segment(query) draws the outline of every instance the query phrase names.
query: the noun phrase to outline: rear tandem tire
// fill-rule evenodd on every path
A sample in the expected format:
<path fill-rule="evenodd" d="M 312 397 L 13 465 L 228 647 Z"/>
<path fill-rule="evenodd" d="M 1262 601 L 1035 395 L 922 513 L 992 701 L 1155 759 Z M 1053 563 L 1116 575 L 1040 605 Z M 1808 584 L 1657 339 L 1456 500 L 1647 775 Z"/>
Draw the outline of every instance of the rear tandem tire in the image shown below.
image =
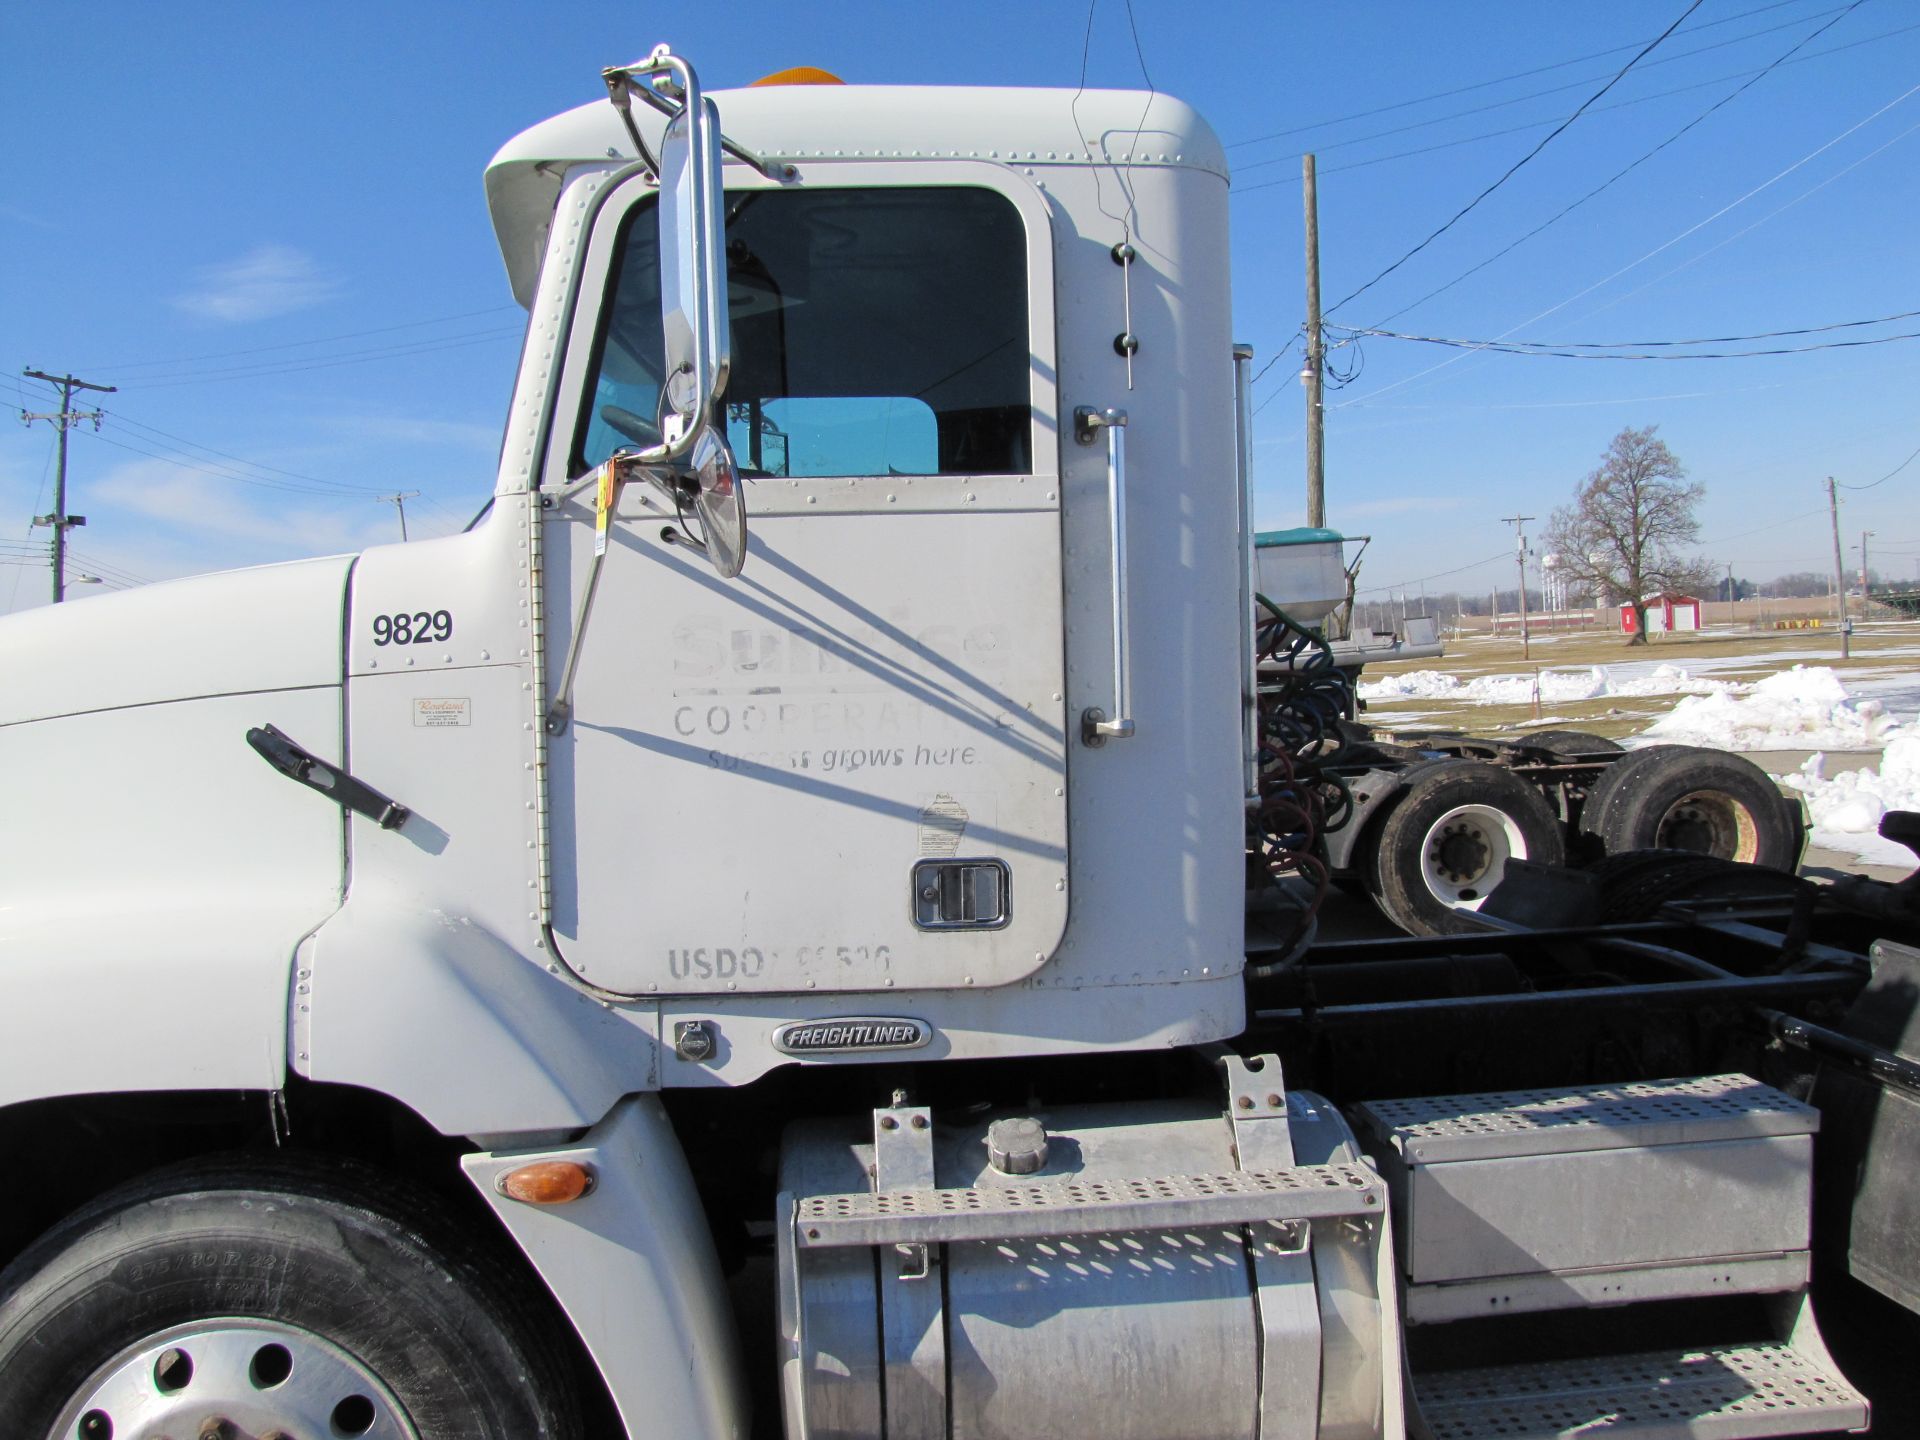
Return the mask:
<path fill-rule="evenodd" d="M 132 1183 L 71 1215 L 0 1272 L 0 1436 L 30 1440 L 46 1437 L 221 1433 L 349 1436 L 377 1440 L 579 1440 L 578 1421 L 560 1353 L 537 1321 L 524 1286 L 414 1193 L 381 1176 L 375 1188 L 348 1187 L 313 1164 L 270 1165 L 237 1160 L 157 1175 Z"/>
<path fill-rule="evenodd" d="M 1602 771 L 1592 786 L 1580 815 L 1579 830 L 1595 838 L 1606 855 L 1653 849 L 1684 851 L 1791 872 L 1800 859 L 1802 836 L 1778 787 L 1758 766 L 1736 754 L 1690 746 L 1661 745 L 1631 752 Z"/>
<path fill-rule="evenodd" d="M 1558 819 L 1541 791 L 1513 772 L 1479 761 L 1451 759 L 1421 765 L 1407 772 L 1400 796 L 1378 825 L 1364 862 L 1370 891 L 1381 913 L 1412 935 L 1469 933 L 1480 929 L 1468 917 L 1497 886 L 1509 857 L 1556 866 L 1564 862 L 1564 844 Z"/>

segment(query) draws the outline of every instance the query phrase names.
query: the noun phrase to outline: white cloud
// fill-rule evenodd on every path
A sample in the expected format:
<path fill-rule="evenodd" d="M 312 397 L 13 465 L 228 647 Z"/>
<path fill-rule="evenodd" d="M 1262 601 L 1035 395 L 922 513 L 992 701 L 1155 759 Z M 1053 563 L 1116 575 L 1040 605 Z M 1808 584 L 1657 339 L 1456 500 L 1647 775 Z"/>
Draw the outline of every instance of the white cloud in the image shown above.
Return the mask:
<path fill-rule="evenodd" d="M 340 291 L 339 279 L 322 268 L 313 258 L 289 245 L 263 244 L 232 260 L 204 267 L 197 274 L 198 288 L 173 298 L 171 304 L 190 314 L 219 322 L 242 323 L 285 314 L 323 303 Z"/>
<path fill-rule="evenodd" d="M 187 572 L 358 550 L 389 536 L 391 510 L 368 497 L 344 496 L 340 500 L 252 487 L 185 470 L 160 461 L 137 461 L 116 468 L 91 486 L 93 509 L 104 522 L 111 516 L 121 526 L 150 538 L 166 538 L 188 554 Z"/>

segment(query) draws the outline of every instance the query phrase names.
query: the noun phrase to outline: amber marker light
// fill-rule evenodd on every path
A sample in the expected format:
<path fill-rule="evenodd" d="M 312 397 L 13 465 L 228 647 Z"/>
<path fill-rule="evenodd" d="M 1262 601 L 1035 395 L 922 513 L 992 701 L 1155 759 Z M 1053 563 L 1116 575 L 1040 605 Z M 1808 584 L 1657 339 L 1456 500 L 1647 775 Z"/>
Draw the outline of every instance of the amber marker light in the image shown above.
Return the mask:
<path fill-rule="evenodd" d="M 501 1193 L 514 1200 L 535 1205 L 557 1205 L 571 1202 L 591 1193 L 595 1183 L 593 1171 L 581 1163 L 566 1161 L 541 1161 L 519 1167 L 500 1176 L 496 1184 Z"/>
<path fill-rule="evenodd" d="M 765 86 L 784 85 L 840 85 L 845 83 L 841 78 L 817 67 L 803 65 L 781 70 L 751 82 L 749 88 Z"/>

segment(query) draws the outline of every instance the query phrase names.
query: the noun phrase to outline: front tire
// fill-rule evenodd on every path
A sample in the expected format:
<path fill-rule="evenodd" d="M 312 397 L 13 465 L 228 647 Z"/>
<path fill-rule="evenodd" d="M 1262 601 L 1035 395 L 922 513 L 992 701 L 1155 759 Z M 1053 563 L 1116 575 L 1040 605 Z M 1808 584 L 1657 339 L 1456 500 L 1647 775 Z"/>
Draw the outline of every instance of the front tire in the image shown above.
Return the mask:
<path fill-rule="evenodd" d="M 218 1434 L 362 1440 L 577 1440 L 577 1422 L 557 1356 L 529 1321 L 510 1272 L 485 1265 L 478 1249 L 383 1181 L 377 1206 L 313 1166 L 284 1171 L 248 1165 L 153 1176 L 111 1194 L 65 1220 L 0 1274 L 0 1435 L 27 1440 L 128 1440 Z"/>

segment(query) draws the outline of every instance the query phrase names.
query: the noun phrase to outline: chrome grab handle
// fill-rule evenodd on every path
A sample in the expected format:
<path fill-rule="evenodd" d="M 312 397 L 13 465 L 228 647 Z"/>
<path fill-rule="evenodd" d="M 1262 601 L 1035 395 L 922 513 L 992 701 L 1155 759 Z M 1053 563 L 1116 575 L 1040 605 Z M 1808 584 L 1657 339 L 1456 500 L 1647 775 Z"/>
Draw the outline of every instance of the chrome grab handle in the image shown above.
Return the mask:
<path fill-rule="evenodd" d="M 1082 715 L 1082 739 L 1089 747 L 1098 747 L 1110 738 L 1123 738 L 1136 733 L 1131 712 L 1130 644 L 1128 627 L 1126 509 L 1124 432 L 1128 422 L 1127 411 L 1113 408 L 1078 407 L 1075 411 L 1075 437 L 1082 445 L 1092 445 L 1103 430 L 1107 444 L 1111 569 L 1111 594 L 1114 680 L 1112 717 L 1097 707 L 1088 708 Z"/>
<path fill-rule="evenodd" d="M 1246 801 L 1256 802 L 1260 795 L 1258 667 L 1255 652 L 1257 640 L 1253 613 L 1257 588 L 1253 482 L 1251 468 L 1251 399 L 1250 366 L 1255 353 L 1250 345 L 1234 344 L 1233 352 L 1235 378 L 1236 456 L 1239 483 L 1238 510 L 1240 547 L 1240 645 L 1242 704 L 1243 781 Z"/>

